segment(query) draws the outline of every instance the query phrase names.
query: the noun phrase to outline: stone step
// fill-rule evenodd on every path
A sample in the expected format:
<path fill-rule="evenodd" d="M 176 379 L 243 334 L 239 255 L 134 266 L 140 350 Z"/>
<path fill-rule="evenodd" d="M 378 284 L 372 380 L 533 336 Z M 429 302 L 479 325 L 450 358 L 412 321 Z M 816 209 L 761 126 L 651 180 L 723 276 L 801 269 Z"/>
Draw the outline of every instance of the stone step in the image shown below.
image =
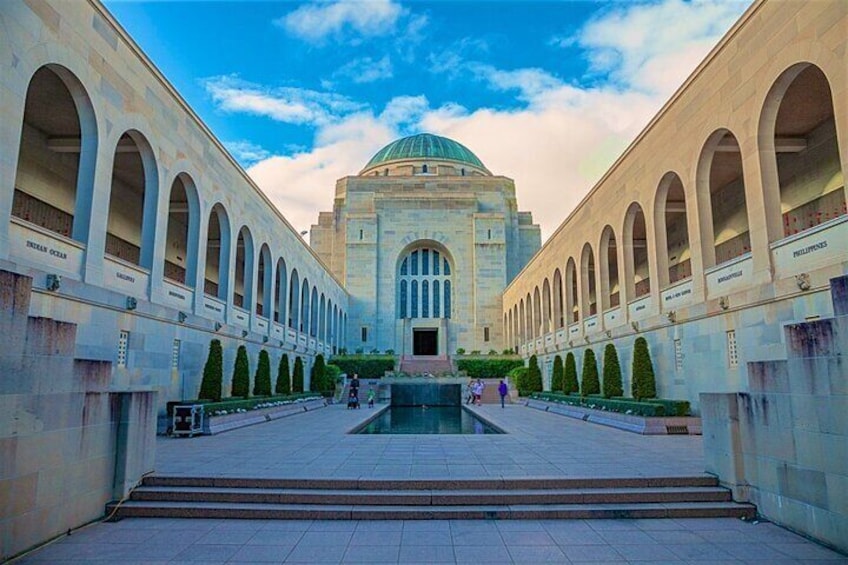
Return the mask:
<path fill-rule="evenodd" d="M 541 504 L 593 504 L 679 502 L 724 502 L 730 500 L 730 493 L 727 489 L 715 487 L 621 488 L 524 490 L 515 489 L 503 490 L 474 489 L 470 490 L 361 490 L 242 488 L 189 487 L 163 487 L 143 486 L 133 491 L 132 500 L 143 501 L 252 503 L 283 504 L 361 505 L 378 506 L 399 505 L 430 505 L 439 506 Z"/>
<path fill-rule="evenodd" d="M 716 477 L 704 474 L 689 476 L 572 478 L 550 477 L 523 478 L 447 479 L 351 479 L 279 478 L 206 477 L 151 475 L 144 478 L 143 486 L 242 488 L 299 489 L 362 490 L 376 491 L 381 490 L 431 490 L 435 491 L 456 490 L 516 490 L 634 488 L 717 487 L 718 483 Z"/>
<path fill-rule="evenodd" d="M 136 501 L 130 500 L 117 507 L 114 503 L 107 506 L 107 514 L 116 519 L 131 517 L 263 519 L 405 520 L 446 519 L 565 519 L 726 517 L 751 518 L 755 517 L 755 506 L 728 502 L 615 504 L 545 504 L 434 506 L 418 505 L 396 506 L 318 505 L 288 504 L 165 502 Z"/>

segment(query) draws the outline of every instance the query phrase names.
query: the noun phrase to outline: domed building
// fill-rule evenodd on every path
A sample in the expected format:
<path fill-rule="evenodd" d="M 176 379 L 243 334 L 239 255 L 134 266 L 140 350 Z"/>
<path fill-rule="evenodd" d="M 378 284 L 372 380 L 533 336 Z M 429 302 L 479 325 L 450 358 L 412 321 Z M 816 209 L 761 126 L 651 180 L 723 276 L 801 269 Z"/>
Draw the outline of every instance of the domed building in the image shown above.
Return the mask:
<path fill-rule="evenodd" d="M 392 351 L 406 359 L 445 360 L 458 349 L 486 351 L 503 349 L 501 292 L 541 246 L 540 230 L 529 212 L 518 212 L 514 180 L 492 173 L 472 151 L 454 140 L 426 133 L 398 139 L 378 151 L 358 175 L 337 180 L 333 212 L 322 212 L 310 233 L 310 245 L 350 292 L 347 344 L 349 349 Z"/>

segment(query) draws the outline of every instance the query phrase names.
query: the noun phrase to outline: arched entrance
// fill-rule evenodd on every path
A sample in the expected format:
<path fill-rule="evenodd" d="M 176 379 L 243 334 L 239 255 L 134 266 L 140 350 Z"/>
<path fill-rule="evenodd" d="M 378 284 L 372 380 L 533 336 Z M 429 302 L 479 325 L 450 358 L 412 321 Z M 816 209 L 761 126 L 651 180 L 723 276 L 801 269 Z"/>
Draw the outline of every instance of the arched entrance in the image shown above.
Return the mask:
<path fill-rule="evenodd" d="M 452 259 L 444 246 L 428 241 L 419 241 L 409 246 L 400 254 L 397 266 L 396 316 L 398 320 L 399 336 L 397 342 L 402 348 L 402 354 L 419 357 L 448 356 L 448 334 L 452 308 L 452 278 L 453 268 Z"/>

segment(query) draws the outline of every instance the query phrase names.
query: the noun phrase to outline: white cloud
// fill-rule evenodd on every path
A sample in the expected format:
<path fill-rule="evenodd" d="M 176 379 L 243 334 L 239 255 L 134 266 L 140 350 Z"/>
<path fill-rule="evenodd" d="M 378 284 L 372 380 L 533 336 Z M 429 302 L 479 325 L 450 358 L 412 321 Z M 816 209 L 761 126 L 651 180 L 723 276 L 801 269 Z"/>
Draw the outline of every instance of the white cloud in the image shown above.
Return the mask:
<path fill-rule="evenodd" d="M 586 25 L 573 37 L 560 41 L 560 45 L 577 45 L 585 49 L 594 71 L 608 74 L 615 80 L 628 87 L 659 93 L 669 92 L 678 87 L 750 3 L 746 0 L 696 0 L 689 2 L 678 0 L 664 0 L 647 4 L 625 4 L 603 14 Z"/>
<path fill-rule="evenodd" d="M 222 143 L 238 162 L 246 167 L 271 157 L 271 153 L 258 145 L 248 141 L 242 140 L 238 141 L 226 141 Z"/>
<path fill-rule="evenodd" d="M 268 117 L 277 121 L 293 124 L 308 124 L 318 126 L 327 125 L 338 117 L 360 109 L 363 106 L 341 95 L 300 88 L 286 87 L 271 88 L 244 81 L 233 75 L 228 75 L 209 78 L 203 81 L 205 88 L 220 109 L 232 112 L 239 112 Z"/>
<path fill-rule="evenodd" d="M 380 60 L 375 60 L 370 57 L 366 57 L 354 59 L 338 69 L 334 74 L 334 77 L 346 78 L 357 84 L 369 83 L 381 80 L 392 78 L 393 74 L 393 66 L 389 56 L 385 55 Z"/>
<path fill-rule="evenodd" d="M 391 0 L 370 0 L 364 1 L 344 0 L 329 2 L 317 2 L 301 6 L 275 22 L 291 34 L 308 42 L 319 44 L 331 38 L 342 40 L 346 37 L 352 37 L 354 43 L 363 37 L 374 37 L 392 34 L 396 31 L 399 20 L 406 12 L 400 5 Z"/>
<path fill-rule="evenodd" d="M 542 68 L 503 69 L 465 58 L 470 51 L 460 47 L 430 58 L 431 67 L 440 71 L 447 80 L 472 78 L 496 91 L 516 91 L 522 106 L 510 109 L 479 108 L 470 110 L 453 103 L 432 108 L 425 96 L 399 96 L 390 101 L 381 111 L 357 109 L 333 114 L 334 119 L 317 122 L 314 148 L 286 157 L 269 157 L 247 170 L 298 229 L 305 229 L 317 220 L 318 210 L 331 210 L 336 179 L 357 173 L 377 150 L 397 136 L 422 130 L 451 137 L 472 149 L 493 173 L 515 178 L 520 208 L 532 211 L 546 238 L 550 235 L 692 70 L 744 7 L 738 4 L 664 0 L 658 3 L 619 6 L 588 23 L 572 40 L 583 49 L 599 79 L 592 87 L 568 84 Z"/>

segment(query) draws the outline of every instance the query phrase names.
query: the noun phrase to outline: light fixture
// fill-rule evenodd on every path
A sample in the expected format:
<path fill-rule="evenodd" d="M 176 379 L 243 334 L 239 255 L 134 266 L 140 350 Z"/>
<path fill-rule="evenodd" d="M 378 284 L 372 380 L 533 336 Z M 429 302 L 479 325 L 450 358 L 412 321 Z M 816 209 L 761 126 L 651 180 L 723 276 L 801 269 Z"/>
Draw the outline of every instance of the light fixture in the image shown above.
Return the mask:
<path fill-rule="evenodd" d="M 242 336 L 243 338 L 247 336 L 248 334 L 248 330 L 242 330 Z"/>
<path fill-rule="evenodd" d="M 127 297 L 126 298 L 126 303 L 125 305 L 126 309 L 131 311 L 136 309 L 137 307 L 137 300 L 135 297 L 129 296 Z"/>
<path fill-rule="evenodd" d="M 221 322 L 217 322 L 217 320 L 214 325 L 215 331 L 219 331 L 223 326 Z"/>
<path fill-rule="evenodd" d="M 60 275 L 54 274 L 46 274 L 46 289 L 49 291 L 56 291 L 60 288 L 62 279 Z"/>
<path fill-rule="evenodd" d="M 611 338 L 612 334 L 611 330 L 606 330 L 606 332 L 605 333 L 608 338 Z"/>
<path fill-rule="evenodd" d="M 188 316 L 188 314 L 182 311 L 178 311 L 178 319 L 179 323 L 184 323 Z"/>
<path fill-rule="evenodd" d="M 722 296 L 719 301 L 719 305 L 722 310 L 726 310 L 728 309 L 730 305 L 729 298 L 726 296 Z"/>
<path fill-rule="evenodd" d="M 632 321 L 630 324 L 632 328 L 635 332 L 638 332 L 639 330 L 639 325 L 638 321 Z"/>
<path fill-rule="evenodd" d="M 676 322 L 676 311 L 674 310 L 669 310 L 666 314 L 667 319 L 672 323 Z"/>
<path fill-rule="evenodd" d="M 263 336 L 263 343 L 267 343 L 269 341 L 269 337 L 267 336 Z"/>
<path fill-rule="evenodd" d="M 802 273 L 795 276 L 796 280 L 796 283 L 799 289 L 803 291 L 806 291 L 810 289 L 811 285 L 810 277 L 808 273 Z"/>

